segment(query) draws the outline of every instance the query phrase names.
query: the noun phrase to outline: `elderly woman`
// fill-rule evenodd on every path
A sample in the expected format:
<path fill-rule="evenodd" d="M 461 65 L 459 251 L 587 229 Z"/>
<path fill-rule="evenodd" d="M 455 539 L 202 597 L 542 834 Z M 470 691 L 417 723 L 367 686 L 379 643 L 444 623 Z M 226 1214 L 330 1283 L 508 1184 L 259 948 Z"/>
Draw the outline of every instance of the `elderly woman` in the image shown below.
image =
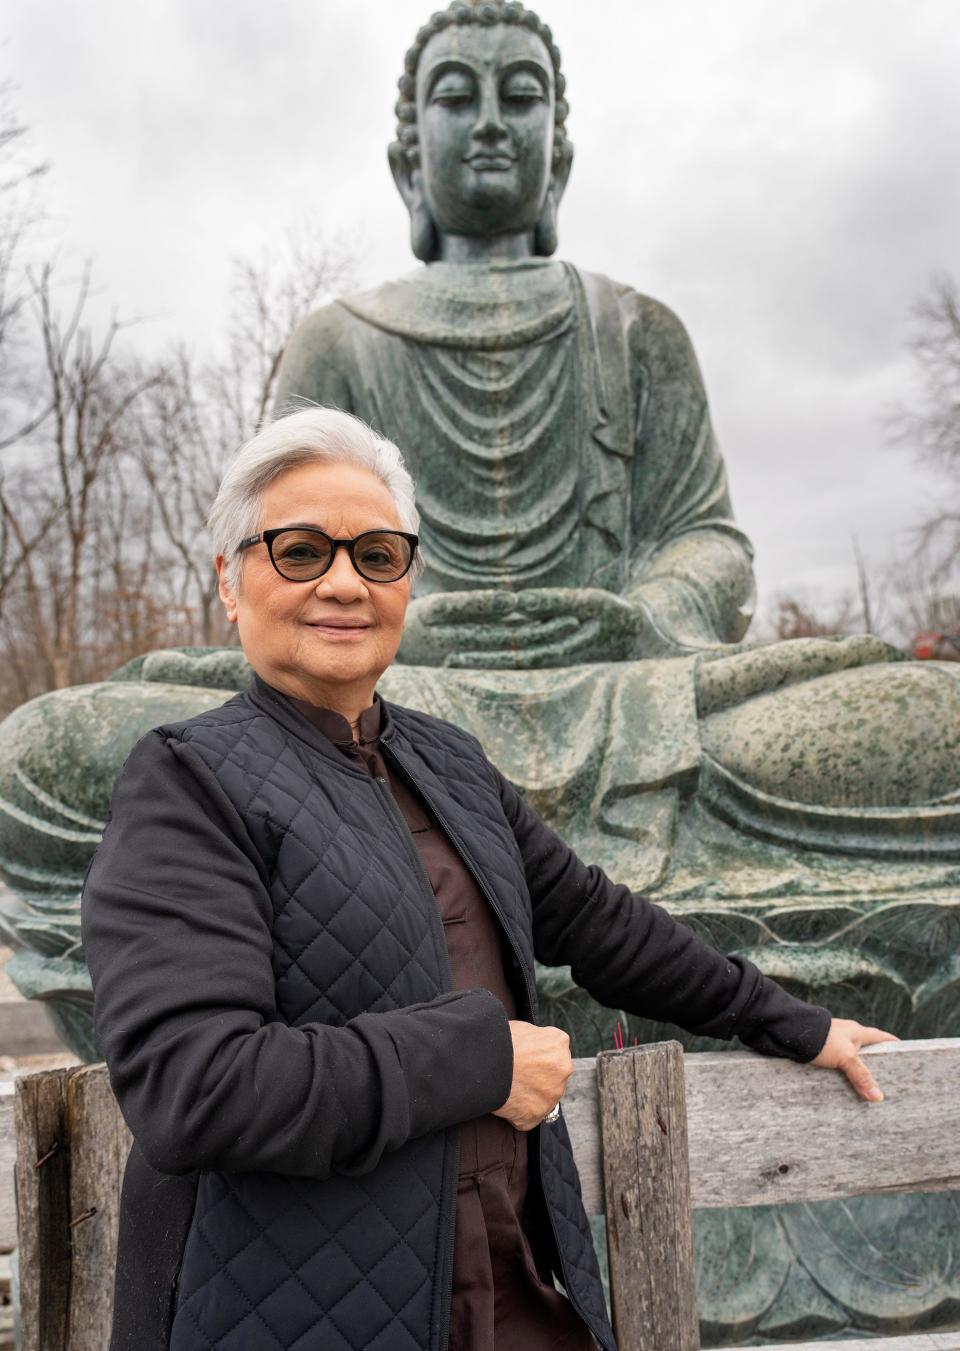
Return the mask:
<path fill-rule="evenodd" d="M 210 515 L 223 602 L 255 674 L 250 688 L 219 708 L 148 733 L 133 749 L 116 784 L 109 823 L 86 880 L 82 912 L 84 949 L 94 981 L 96 1029 L 119 1104 L 134 1136 L 122 1195 L 112 1351 L 548 1351 L 615 1347 L 560 1103 L 572 1067 L 566 1034 L 538 1024 L 533 960 L 571 965 L 575 979 L 602 1002 L 714 1036 L 736 1037 L 757 1051 L 843 1068 L 865 1098 L 880 1095 L 856 1050 L 889 1037 L 794 999 L 742 957 L 718 954 L 665 912 L 584 863 L 540 820 L 467 733 L 434 717 L 383 701 L 374 691 L 399 646 L 418 550 L 413 488 L 397 448 L 345 413 L 316 407 L 275 421 L 246 444 L 228 470 Z"/>

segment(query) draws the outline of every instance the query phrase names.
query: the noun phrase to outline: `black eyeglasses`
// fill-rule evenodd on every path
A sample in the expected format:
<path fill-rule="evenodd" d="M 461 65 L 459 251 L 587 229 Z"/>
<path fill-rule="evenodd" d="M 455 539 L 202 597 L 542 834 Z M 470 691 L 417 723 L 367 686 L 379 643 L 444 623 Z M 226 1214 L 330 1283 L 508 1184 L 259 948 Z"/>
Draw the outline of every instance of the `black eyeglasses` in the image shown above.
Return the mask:
<path fill-rule="evenodd" d="M 407 573 L 413 563 L 419 536 L 407 532 L 376 530 L 366 531 L 353 538 L 333 538 L 316 527 L 281 527 L 267 530 L 242 540 L 236 550 L 240 552 L 262 541 L 266 544 L 272 565 L 280 576 L 291 581 L 316 580 L 331 567 L 338 547 L 345 547 L 356 572 L 366 580 L 381 583 L 398 581 Z"/>

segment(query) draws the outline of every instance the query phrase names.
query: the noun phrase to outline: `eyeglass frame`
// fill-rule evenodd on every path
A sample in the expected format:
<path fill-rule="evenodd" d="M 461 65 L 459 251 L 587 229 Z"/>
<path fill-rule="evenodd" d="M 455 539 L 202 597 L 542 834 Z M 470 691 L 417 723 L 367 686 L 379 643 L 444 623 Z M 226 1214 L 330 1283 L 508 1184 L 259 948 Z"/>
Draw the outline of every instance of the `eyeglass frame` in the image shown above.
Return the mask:
<path fill-rule="evenodd" d="M 315 581 L 326 574 L 332 566 L 339 548 L 345 547 L 355 572 L 365 581 L 381 584 L 392 584 L 407 575 L 414 562 L 419 541 L 419 535 L 389 528 L 364 531 L 355 537 L 332 537 L 318 527 L 308 526 L 288 526 L 268 529 L 246 538 L 237 545 L 236 552 L 241 552 L 262 541 L 267 545 L 269 558 L 274 569 L 282 579 L 293 583 Z M 322 536 L 332 545 L 329 560 L 322 570 L 311 578 L 291 578 L 281 571 L 273 555 L 273 542 L 280 534 L 293 531 L 305 531 Z M 361 571 L 356 562 L 355 550 L 359 541 L 369 536 L 384 534 L 397 535 L 406 540 L 411 548 L 410 558 L 404 570 L 397 577 L 386 579 L 369 577 Z"/>

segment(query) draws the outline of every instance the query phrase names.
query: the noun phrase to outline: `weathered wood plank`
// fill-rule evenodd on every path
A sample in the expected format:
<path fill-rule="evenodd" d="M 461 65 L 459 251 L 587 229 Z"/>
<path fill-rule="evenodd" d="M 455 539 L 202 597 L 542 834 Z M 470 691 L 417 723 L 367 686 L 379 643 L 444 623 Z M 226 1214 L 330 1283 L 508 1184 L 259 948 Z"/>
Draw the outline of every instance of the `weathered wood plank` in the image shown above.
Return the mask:
<path fill-rule="evenodd" d="M 114 1271 L 116 1259 L 121 1185 L 132 1137 L 122 1118 L 103 1066 L 83 1067 L 70 1071 L 66 1086 L 67 1123 L 71 1142 L 70 1176 L 71 1278 L 68 1329 L 69 1351 L 102 1351 L 109 1343 L 112 1320 Z"/>
<path fill-rule="evenodd" d="M 78 1063 L 76 1057 L 66 1050 L 55 1053 L 22 1057 L 0 1056 L 0 1252 L 8 1252 L 17 1246 L 17 1227 L 14 1188 L 14 1170 L 16 1159 L 16 1142 L 14 1122 L 14 1079 L 21 1074 L 35 1073 L 47 1068 Z"/>
<path fill-rule="evenodd" d="M 960 1351 L 960 1332 L 941 1334 L 925 1334 L 900 1337 L 862 1340 L 845 1340 L 835 1345 L 845 1351 Z M 753 1351 L 824 1351 L 824 1341 L 810 1343 L 783 1343 L 754 1348 Z"/>
<path fill-rule="evenodd" d="M 608 1199 L 607 1226 L 612 1308 L 618 1344 L 633 1351 L 700 1351 L 686 1138 L 683 1050 L 677 1041 L 634 1049 L 629 1055 L 603 1053 L 596 1059 L 605 1192 Z"/>
<path fill-rule="evenodd" d="M 65 1072 L 52 1070 L 19 1078 L 15 1087 L 14 1117 L 17 1145 L 16 1180 L 19 1238 L 22 1351 L 65 1351 L 70 1275 L 69 1186 L 69 1149 L 66 1133 Z"/>
<path fill-rule="evenodd" d="M 694 1205 L 705 1208 L 728 1205 L 749 1206 L 918 1190 L 952 1190 L 960 1188 L 960 1041 L 886 1043 L 863 1051 L 886 1095 L 883 1104 L 870 1104 L 857 1097 L 842 1074 L 741 1053 L 688 1056 L 690 1167 L 696 1182 Z"/>
<path fill-rule="evenodd" d="M 915 1190 L 960 1189 L 960 1038 L 882 1044 L 864 1050 L 887 1097 L 880 1105 L 859 1100 L 841 1074 L 745 1052 L 691 1054 L 685 1057 L 687 1113 L 693 1207 L 744 1206 Z M 587 1210 L 594 1215 L 604 1211 L 595 1063 L 577 1060 L 563 1102 L 564 1116 L 573 1141 Z"/>
<path fill-rule="evenodd" d="M 599 1215 L 604 1211 L 604 1190 L 601 1151 L 596 1059 L 575 1059 L 572 1074 L 568 1081 L 562 1101 L 563 1117 L 570 1135 L 579 1174 L 584 1204 L 588 1214 Z"/>

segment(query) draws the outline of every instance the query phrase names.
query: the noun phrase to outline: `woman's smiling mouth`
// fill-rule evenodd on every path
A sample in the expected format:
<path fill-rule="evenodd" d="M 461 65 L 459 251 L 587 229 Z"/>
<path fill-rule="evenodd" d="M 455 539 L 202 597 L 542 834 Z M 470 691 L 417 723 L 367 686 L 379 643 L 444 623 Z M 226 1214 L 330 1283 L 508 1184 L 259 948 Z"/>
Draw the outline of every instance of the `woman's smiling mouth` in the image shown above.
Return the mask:
<path fill-rule="evenodd" d="M 361 636 L 370 630 L 372 626 L 369 620 L 349 619 L 342 617 L 326 617 L 324 618 L 307 621 L 307 625 L 323 636 L 338 639 Z"/>

